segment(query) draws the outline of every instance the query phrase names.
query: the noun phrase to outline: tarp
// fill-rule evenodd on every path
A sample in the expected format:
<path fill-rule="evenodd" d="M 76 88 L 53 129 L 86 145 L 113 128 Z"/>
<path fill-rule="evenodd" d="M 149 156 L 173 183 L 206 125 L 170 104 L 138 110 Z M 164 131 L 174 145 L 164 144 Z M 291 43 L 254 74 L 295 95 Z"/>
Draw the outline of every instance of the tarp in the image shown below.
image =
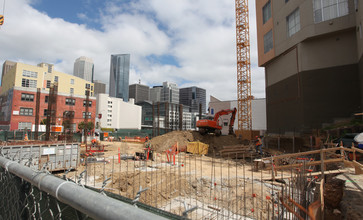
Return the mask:
<path fill-rule="evenodd" d="M 354 140 L 357 142 L 362 144 L 363 142 L 363 132 L 359 134 L 354 137 Z"/>

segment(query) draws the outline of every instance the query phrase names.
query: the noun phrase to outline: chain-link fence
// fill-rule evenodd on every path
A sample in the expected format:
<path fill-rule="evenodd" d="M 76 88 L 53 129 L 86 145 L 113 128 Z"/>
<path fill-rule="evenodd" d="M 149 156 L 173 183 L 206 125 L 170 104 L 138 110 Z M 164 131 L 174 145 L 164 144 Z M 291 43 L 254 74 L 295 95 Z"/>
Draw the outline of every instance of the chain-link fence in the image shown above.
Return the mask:
<path fill-rule="evenodd" d="M 82 213 L 68 205 L 58 201 L 58 200 L 49 194 L 39 190 L 39 189 L 28 182 L 11 173 L 0 166 L 0 193 L 1 197 L 0 202 L 0 219 L 88 219 L 88 216 Z"/>
<path fill-rule="evenodd" d="M 111 196 L 88 189 L 81 185 L 81 181 L 74 182 L 68 179 L 63 179 L 53 176 L 45 170 L 39 171 L 35 171 L 14 161 L 5 158 L 0 156 L 0 220 L 5 219 L 102 219 L 164 219 L 164 217 L 170 218 L 171 216 L 160 216 L 162 213 L 146 211 L 121 201 L 113 199 Z M 82 180 L 82 173 L 78 179 Z"/>

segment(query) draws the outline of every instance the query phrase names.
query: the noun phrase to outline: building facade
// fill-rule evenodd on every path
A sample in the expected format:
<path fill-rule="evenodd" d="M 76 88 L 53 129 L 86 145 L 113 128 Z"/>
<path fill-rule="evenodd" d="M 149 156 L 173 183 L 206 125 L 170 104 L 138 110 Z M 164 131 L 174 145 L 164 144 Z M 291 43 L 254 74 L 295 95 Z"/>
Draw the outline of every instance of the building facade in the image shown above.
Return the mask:
<path fill-rule="evenodd" d="M 256 8 L 258 43 L 258 58 L 259 66 L 265 67 L 267 115 L 267 130 L 272 133 L 279 132 L 303 132 L 321 128 L 326 123 L 332 123 L 335 119 L 350 118 L 355 113 L 362 112 L 363 100 L 363 33 L 362 29 L 363 17 L 363 2 L 354 0 L 341 0 L 337 1 L 323 0 L 305 0 L 291 1 L 269 0 L 256 0 Z"/>
<path fill-rule="evenodd" d="M 83 56 L 76 59 L 76 60 L 74 64 L 73 75 L 91 82 L 93 82 L 94 74 L 94 64 L 92 59 Z"/>
<path fill-rule="evenodd" d="M 3 64 L 2 72 L 1 81 L 1 85 L 3 85 L 3 76 L 16 64 L 15 62 L 6 60 Z"/>
<path fill-rule="evenodd" d="M 109 93 L 110 97 L 113 97 L 122 99 L 126 102 L 128 101 L 129 97 L 129 78 L 130 58 L 130 54 L 120 54 L 116 55 L 111 55 L 110 77 L 109 84 Z"/>
<path fill-rule="evenodd" d="M 16 63 L 4 76 L 3 81 L 3 89 L 0 95 L 0 129 L 6 130 L 31 129 L 35 124 L 35 119 L 37 112 L 36 103 L 39 101 L 39 106 L 38 113 L 40 122 L 47 117 L 49 98 L 49 88 L 53 85 L 58 85 L 57 97 L 55 101 L 57 107 L 55 114 L 56 125 L 63 125 L 65 122 L 70 123 L 73 132 L 79 130 L 77 124 L 85 120 L 86 115 L 88 115 L 88 120 L 94 122 L 95 120 L 96 101 L 94 97 L 89 97 L 88 111 L 86 107 L 86 92 L 93 93 L 93 83 L 72 75 L 55 71 L 54 66 L 50 64 L 42 63 L 36 66 L 20 63 Z M 39 100 L 36 97 L 39 88 Z M 68 115 L 72 115 L 70 121 Z"/>
<path fill-rule="evenodd" d="M 149 93 L 150 89 L 149 86 L 138 84 L 133 84 L 129 86 L 129 98 L 133 98 L 135 100 L 135 104 L 136 103 L 143 101 L 147 101 L 149 100 L 150 92 Z"/>
<path fill-rule="evenodd" d="M 162 86 L 153 86 L 153 88 L 150 88 L 150 101 L 154 103 L 162 101 L 161 100 L 161 94 Z"/>
<path fill-rule="evenodd" d="M 201 106 L 201 114 L 206 113 L 206 90 L 198 87 L 192 86 L 194 87 L 181 88 L 179 91 L 179 100 L 180 104 L 190 106 L 191 110 L 191 112 L 198 113 L 199 113 Z"/>
<path fill-rule="evenodd" d="M 168 102 L 176 104 L 179 104 L 179 89 L 176 83 L 168 82 L 163 82 L 163 86 L 161 90 L 161 96 L 160 98 L 161 102 Z"/>
<path fill-rule="evenodd" d="M 188 106 L 184 106 L 180 104 L 175 104 L 167 102 L 161 102 L 153 103 L 150 101 L 144 101 L 136 103 L 142 107 L 142 127 L 148 129 L 153 129 L 153 136 L 160 135 L 166 132 L 177 130 L 195 130 L 195 123 L 193 123 L 193 113 L 190 112 L 190 108 Z"/>
<path fill-rule="evenodd" d="M 99 119 L 99 128 L 126 129 L 136 129 L 141 130 L 141 118 L 142 110 L 140 106 L 134 104 L 134 100 L 132 99 L 128 102 L 124 102 L 123 99 L 111 97 L 107 94 L 98 94 L 97 97 L 98 102 L 97 103 L 97 115 L 102 114 L 101 119 Z"/>
<path fill-rule="evenodd" d="M 106 93 L 106 84 L 98 80 L 94 80 L 94 96 L 97 96 L 97 94 L 104 93 Z"/>

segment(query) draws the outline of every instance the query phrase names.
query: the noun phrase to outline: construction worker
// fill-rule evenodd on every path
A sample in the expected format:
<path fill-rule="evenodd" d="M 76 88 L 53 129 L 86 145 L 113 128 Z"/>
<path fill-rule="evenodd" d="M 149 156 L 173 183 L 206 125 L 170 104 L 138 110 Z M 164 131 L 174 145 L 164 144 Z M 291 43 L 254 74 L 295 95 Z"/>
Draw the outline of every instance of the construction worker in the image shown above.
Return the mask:
<path fill-rule="evenodd" d="M 257 154 L 259 149 L 261 156 L 262 154 L 262 141 L 260 137 L 258 136 L 256 136 L 256 139 L 255 148 Z"/>

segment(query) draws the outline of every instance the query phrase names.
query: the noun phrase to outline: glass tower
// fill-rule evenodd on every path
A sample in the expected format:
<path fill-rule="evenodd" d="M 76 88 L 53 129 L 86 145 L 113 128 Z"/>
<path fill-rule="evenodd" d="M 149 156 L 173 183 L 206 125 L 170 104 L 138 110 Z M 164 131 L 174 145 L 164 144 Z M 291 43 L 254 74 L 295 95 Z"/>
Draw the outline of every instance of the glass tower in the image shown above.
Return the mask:
<path fill-rule="evenodd" d="M 120 54 L 116 55 L 111 55 L 110 77 L 109 88 L 109 93 L 110 97 L 114 97 L 123 99 L 126 103 L 128 101 L 129 97 L 129 78 L 130 58 L 130 54 Z"/>

